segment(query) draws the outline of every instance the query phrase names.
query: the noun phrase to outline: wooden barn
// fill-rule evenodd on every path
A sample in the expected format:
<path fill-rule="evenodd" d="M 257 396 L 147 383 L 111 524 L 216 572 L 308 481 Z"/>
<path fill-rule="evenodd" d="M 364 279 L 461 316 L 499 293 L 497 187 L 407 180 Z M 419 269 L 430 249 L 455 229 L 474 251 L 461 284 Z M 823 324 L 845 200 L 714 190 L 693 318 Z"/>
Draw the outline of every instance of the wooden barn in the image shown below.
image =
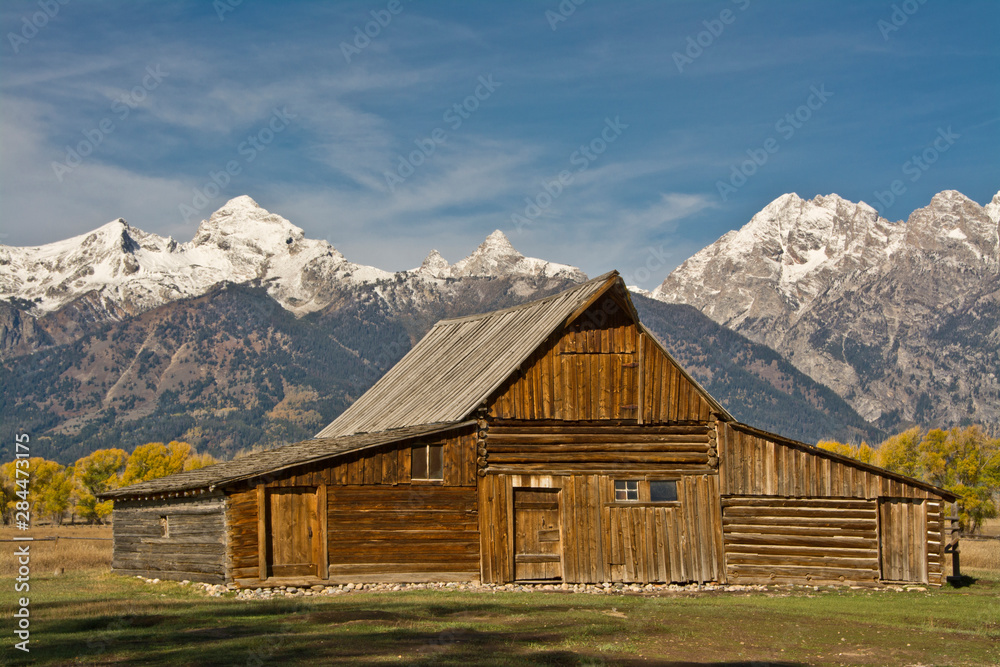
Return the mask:
<path fill-rule="evenodd" d="M 615 271 L 553 296 L 505 310 L 439 322 L 400 362 L 315 438 L 248 457 L 111 491 L 103 496 L 114 499 L 114 571 L 128 574 L 235 584 L 245 587 L 356 582 L 479 581 L 817 583 L 942 582 L 947 505 L 956 498 L 943 489 L 739 423 L 692 379 L 641 324 L 622 279 Z"/>

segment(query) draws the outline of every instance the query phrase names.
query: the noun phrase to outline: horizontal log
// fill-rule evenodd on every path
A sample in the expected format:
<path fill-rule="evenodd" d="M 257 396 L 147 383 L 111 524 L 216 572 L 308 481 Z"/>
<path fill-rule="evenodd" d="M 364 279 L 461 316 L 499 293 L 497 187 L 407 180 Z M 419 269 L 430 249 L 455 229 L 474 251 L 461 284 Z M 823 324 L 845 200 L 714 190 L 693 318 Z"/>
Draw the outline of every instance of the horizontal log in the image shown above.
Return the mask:
<path fill-rule="evenodd" d="M 634 420 L 622 421 L 611 420 L 588 424 L 576 421 L 512 420 L 495 420 L 489 427 L 489 437 L 522 431 L 541 433 L 590 434 L 615 433 L 622 434 L 687 434 L 707 432 L 708 428 L 705 424 L 677 425 L 636 425 Z"/>
<path fill-rule="evenodd" d="M 866 549 L 875 548 L 877 544 L 874 532 L 870 535 L 860 536 L 822 535 L 758 534 L 746 532 L 738 533 L 726 532 L 724 536 L 725 545 L 727 549 L 732 545 L 740 544 L 745 545 L 766 545 L 809 546 L 826 547 L 831 545 L 837 547 Z"/>
<path fill-rule="evenodd" d="M 875 518 L 867 519 L 851 519 L 811 517 L 754 517 L 745 516 L 729 517 L 726 512 L 723 517 L 723 525 L 725 526 L 737 524 L 771 526 L 775 525 L 805 527 L 821 527 L 840 528 L 850 530 L 861 530 L 874 529 L 876 524 Z"/>
<path fill-rule="evenodd" d="M 770 554 L 765 555 L 741 553 L 727 553 L 726 561 L 729 566 L 742 565 L 777 565 L 782 567 L 795 566 L 810 567 L 814 566 L 868 570 L 878 569 L 878 558 L 846 558 L 828 557 L 820 555 L 812 556 L 782 556 Z"/>
<path fill-rule="evenodd" d="M 495 464 L 491 461 L 487 472 L 493 474 L 529 474 L 564 475 L 602 473 L 624 473 L 638 475 L 649 474 L 653 475 L 674 474 L 682 475 L 689 474 L 706 474 L 717 475 L 718 471 L 708 466 L 706 455 L 704 463 L 679 464 L 675 463 L 654 464 L 647 462 L 563 462 L 558 464 L 550 463 Z"/>
<path fill-rule="evenodd" d="M 347 564 L 352 563 L 384 563 L 403 562 L 407 563 L 454 562 L 479 562 L 479 545 L 452 545 L 446 548 L 425 549 L 416 544 L 401 550 L 388 551 L 375 548 L 371 545 L 343 545 L 330 552 L 330 562 Z"/>
<path fill-rule="evenodd" d="M 874 521 L 876 517 L 876 511 L 874 507 L 870 509 L 815 508 L 783 507 L 726 507 L 724 511 L 724 517 L 754 517 L 767 518 L 790 517 L 813 517 L 834 518 L 841 517 L 847 519 L 869 519 Z"/>
<path fill-rule="evenodd" d="M 556 433 L 498 433 L 491 431 L 486 446 L 490 452 L 496 451 L 495 447 L 538 446 L 564 446 L 581 447 L 589 444 L 607 448 L 645 445 L 707 447 L 709 440 L 707 433 L 692 434 L 649 434 L 645 433 L 625 434 L 612 432 L 588 434 Z"/>
<path fill-rule="evenodd" d="M 851 558 L 878 558 L 877 546 L 873 540 L 870 545 L 848 548 L 839 546 L 752 544 L 743 543 L 725 544 L 725 553 L 743 553 L 781 556 L 812 555 Z"/>
<path fill-rule="evenodd" d="M 394 541 L 479 541 L 479 533 L 478 526 L 474 528 L 460 529 L 444 528 L 420 530 L 359 529 L 349 528 L 342 530 L 330 529 L 330 541 L 345 539 L 349 539 L 361 541 L 377 540 Z"/>
<path fill-rule="evenodd" d="M 739 506 L 809 507 L 835 507 L 847 509 L 874 509 L 876 505 L 875 501 L 859 499 L 841 499 L 837 498 L 821 499 L 735 496 L 725 496 L 720 500 L 724 508 Z"/>
<path fill-rule="evenodd" d="M 820 579 L 835 581 L 842 577 L 850 581 L 870 581 L 878 579 L 878 571 L 875 567 L 870 569 L 850 568 L 831 568 L 804 566 L 738 565 L 740 566 L 727 566 L 727 574 L 735 580 L 742 582 L 745 577 L 760 577 L 764 579 L 777 578 L 783 578 L 788 580 L 803 581 L 807 576 Z"/>
<path fill-rule="evenodd" d="M 377 575 L 391 581 L 393 577 L 408 572 L 412 574 L 438 572 L 442 573 L 453 572 L 465 572 L 467 578 L 470 573 L 474 573 L 478 577 L 479 568 L 477 560 L 464 564 L 457 562 L 432 562 L 415 564 L 410 562 L 389 562 L 342 564 L 330 564 L 329 569 L 331 580 L 334 576 L 343 575 Z"/>
<path fill-rule="evenodd" d="M 113 537 L 116 543 L 181 544 L 222 544 L 226 535 L 220 530 L 215 532 L 210 533 L 179 535 L 176 536 L 172 534 L 168 537 L 164 537 L 160 535 L 152 536 L 141 536 L 117 535 Z"/>
<path fill-rule="evenodd" d="M 687 452 L 708 453 L 709 446 L 704 443 L 666 444 L 662 443 L 624 444 L 550 444 L 499 444 L 491 441 L 488 452 L 490 456 L 500 453 L 540 453 L 573 452 L 587 453 L 624 452 Z"/>
<path fill-rule="evenodd" d="M 256 564 L 252 566 L 231 567 L 230 574 L 233 579 L 240 579 L 249 577 L 254 578 L 259 577 L 259 568 Z"/>
<path fill-rule="evenodd" d="M 599 452 L 595 451 L 582 453 L 576 452 L 502 453 L 490 453 L 490 465 L 503 465 L 529 463 L 580 463 L 587 464 L 602 463 L 681 464 L 707 464 L 708 460 L 707 452 L 672 452 L 668 453 L 654 452 L 631 452 L 611 451 Z"/>

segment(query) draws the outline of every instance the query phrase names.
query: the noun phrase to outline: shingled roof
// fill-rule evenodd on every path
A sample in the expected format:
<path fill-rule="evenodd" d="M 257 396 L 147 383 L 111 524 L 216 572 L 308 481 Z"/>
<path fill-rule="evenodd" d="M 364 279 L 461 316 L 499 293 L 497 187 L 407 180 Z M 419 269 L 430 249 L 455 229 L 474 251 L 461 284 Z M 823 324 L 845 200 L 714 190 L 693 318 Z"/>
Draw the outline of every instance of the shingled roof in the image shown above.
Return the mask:
<path fill-rule="evenodd" d="M 320 461 L 350 452 L 434 434 L 474 424 L 474 420 L 466 422 L 425 424 L 407 428 L 333 438 L 316 438 L 268 450 L 232 460 L 131 485 L 99 494 L 102 499 L 134 498 L 181 494 L 186 492 L 211 490 L 218 486 L 275 473 L 293 467 Z"/>

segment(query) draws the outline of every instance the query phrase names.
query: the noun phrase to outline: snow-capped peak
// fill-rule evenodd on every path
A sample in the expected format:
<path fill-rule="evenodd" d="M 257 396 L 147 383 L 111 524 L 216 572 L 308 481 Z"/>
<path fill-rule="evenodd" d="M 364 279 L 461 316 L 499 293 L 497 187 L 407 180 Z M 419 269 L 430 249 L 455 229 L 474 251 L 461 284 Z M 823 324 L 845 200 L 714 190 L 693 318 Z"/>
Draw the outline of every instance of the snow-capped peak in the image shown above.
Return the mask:
<path fill-rule="evenodd" d="M 558 264 L 535 258 L 526 257 L 514 248 L 505 234 L 499 230 L 495 230 L 467 257 L 455 263 L 451 268 L 451 275 L 455 277 L 468 276 L 499 276 L 522 275 L 534 277 L 557 277 L 580 281 L 585 280 L 587 275 L 573 266 Z"/>
<path fill-rule="evenodd" d="M 440 278 L 446 277 L 451 275 L 451 267 L 445 258 L 434 248 L 422 262 L 421 266 L 413 270 L 414 273 L 425 274 L 433 277 Z"/>
<path fill-rule="evenodd" d="M 897 248 L 903 227 L 879 217 L 875 209 L 867 204 L 850 202 L 835 194 L 804 200 L 792 192 L 773 200 L 739 230 L 730 232 L 683 263 L 653 292 L 654 298 L 666 301 L 687 301 L 694 293 L 719 294 L 725 291 L 734 273 L 768 286 L 780 300 L 793 305 L 793 311 L 805 308 L 827 285 L 831 276 L 879 264 Z M 741 317 L 753 316 L 752 303 L 755 298 L 748 293 L 741 298 L 750 299 L 742 310 Z M 709 310 L 719 304 L 708 304 Z"/>
<path fill-rule="evenodd" d="M 182 244 L 132 227 L 123 219 L 114 220 L 87 234 L 42 246 L 26 248 L 0 246 L 0 300 L 14 297 L 31 301 L 39 312 L 55 311 L 90 291 L 116 307 L 112 310 L 135 314 L 177 299 L 202 295 L 221 282 L 258 282 L 285 308 L 299 315 L 323 308 L 336 298 L 336 286 L 397 280 L 398 274 L 350 262 L 328 242 L 306 238 L 303 230 L 282 217 L 269 212 L 248 196 L 239 196 L 227 202 L 199 225 L 192 240 Z M 419 268 L 403 274 L 419 280 L 481 276 L 503 276 L 586 280 L 586 275 L 577 268 L 522 256 L 499 229 L 490 234 L 472 254 L 452 266 L 435 250 L 430 253 Z"/>

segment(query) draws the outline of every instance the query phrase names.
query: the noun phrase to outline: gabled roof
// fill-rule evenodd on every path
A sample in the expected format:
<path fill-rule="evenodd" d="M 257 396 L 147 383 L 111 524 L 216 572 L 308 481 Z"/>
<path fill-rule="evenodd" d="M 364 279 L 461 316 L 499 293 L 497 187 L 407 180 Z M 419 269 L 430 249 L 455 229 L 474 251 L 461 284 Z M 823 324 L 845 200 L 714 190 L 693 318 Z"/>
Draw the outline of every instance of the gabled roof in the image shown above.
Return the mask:
<path fill-rule="evenodd" d="M 198 469 L 171 475 L 98 494 L 101 499 L 131 498 L 181 494 L 186 492 L 211 490 L 218 486 L 282 471 L 289 468 L 316 462 L 351 452 L 442 432 L 475 424 L 470 421 L 444 424 L 429 424 L 368 434 L 361 434 L 336 438 L 316 438 L 280 447 Z"/>
<path fill-rule="evenodd" d="M 481 405 L 556 331 L 581 315 L 603 295 L 618 286 L 636 324 L 639 320 L 617 271 L 612 271 L 563 292 L 509 309 L 441 321 L 374 385 L 333 422 L 318 433 L 316 437 L 331 437 L 405 427 L 432 422 L 451 422 L 470 418 L 477 407 Z M 693 383 L 720 414 L 726 412 L 692 379 Z"/>

